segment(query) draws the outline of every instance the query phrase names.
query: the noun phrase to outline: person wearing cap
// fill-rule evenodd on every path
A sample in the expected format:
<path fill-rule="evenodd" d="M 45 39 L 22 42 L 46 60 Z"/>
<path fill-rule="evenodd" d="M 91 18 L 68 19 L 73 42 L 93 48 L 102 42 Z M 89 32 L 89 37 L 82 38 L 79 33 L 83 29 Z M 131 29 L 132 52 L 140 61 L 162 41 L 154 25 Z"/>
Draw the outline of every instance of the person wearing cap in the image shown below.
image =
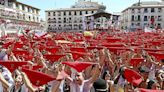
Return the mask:
<path fill-rule="evenodd" d="M 104 79 L 100 78 L 98 79 L 93 83 L 94 91 L 95 92 L 111 92 L 109 91 L 108 90 L 107 83 Z"/>
<path fill-rule="evenodd" d="M 160 90 L 161 87 L 160 87 L 159 83 L 155 80 L 149 80 L 147 87 L 147 89 Z"/>

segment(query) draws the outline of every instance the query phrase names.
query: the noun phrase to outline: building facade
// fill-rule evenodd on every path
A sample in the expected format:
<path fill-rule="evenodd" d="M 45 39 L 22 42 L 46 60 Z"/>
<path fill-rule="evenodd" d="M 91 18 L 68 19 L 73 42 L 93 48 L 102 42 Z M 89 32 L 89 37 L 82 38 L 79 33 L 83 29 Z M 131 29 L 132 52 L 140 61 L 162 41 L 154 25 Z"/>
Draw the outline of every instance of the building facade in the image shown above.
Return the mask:
<path fill-rule="evenodd" d="M 7 33 L 13 33 L 16 31 L 14 30 L 19 30 L 20 28 L 25 29 L 30 29 L 37 28 L 39 25 L 39 15 L 40 9 L 34 7 L 29 5 L 24 4 L 15 0 L 1 0 L 0 3 L 0 21 L 1 25 L 0 25 L 1 30 L 5 30 L 7 35 Z"/>
<path fill-rule="evenodd" d="M 121 20 L 121 24 L 122 28 L 132 30 L 136 30 L 134 29 L 139 28 L 144 29 L 145 27 L 158 28 L 164 28 L 164 3 L 163 1 L 159 2 L 155 1 L 148 1 L 146 2 L 142 2 L 133 4 L 131 7 L 129 7 L 122 11 Z"/>
<path fill-rule="evenodd" d="M 83 30 L 83 29 L 85 18 L 84 16 L 93 14 L 99 11 L 100 10 L 105 10 L 106 8 L 105 6 L 97 3 L 98 2 L 94 2 L 83 0 L 78 0 L 78 2 L 70 8 L 58 9 L 52 10 L 48 10 L 44 11 L 46 12 L 46 17 L 47 27 L 48 31 L 78 31 L 76 30 L 80 31 Z M 95 20 L 97 21 L 97 22 L 101 20 L 99 19 Z"/>

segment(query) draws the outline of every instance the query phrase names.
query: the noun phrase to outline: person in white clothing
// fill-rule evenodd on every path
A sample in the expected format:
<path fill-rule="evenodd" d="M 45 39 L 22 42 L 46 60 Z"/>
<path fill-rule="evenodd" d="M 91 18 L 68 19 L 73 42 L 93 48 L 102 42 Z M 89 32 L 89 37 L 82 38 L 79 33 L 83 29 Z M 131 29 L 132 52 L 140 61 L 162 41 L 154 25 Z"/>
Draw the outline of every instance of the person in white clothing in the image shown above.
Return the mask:
<path fill-rule="evenodd" d="M 2 66 L 0 66 L 0 92 L 10 92 L 10 91 L 12 88 L 14 84 L 14 79 L 13 81 L 12 75 L 8 69 Z"/>
<path fill-rule="evenodd" d="M 99 77 L 100 73 L 101 69 L 100 71 L 99 65 L 96 65 L 94 71 L 95 71 L 91 78 L 85 80 L 84 77 L 83 73 L 82 72 L 80 73 L 76 73 L 75 78 L 76 79 L 74 79 L 70 77 L 66 78 L 70 81 L 70 87 L 71 91 L 69 92 L 90 92 L 91 88 L 92 88 L 93 84 L 97 79 Z"/>

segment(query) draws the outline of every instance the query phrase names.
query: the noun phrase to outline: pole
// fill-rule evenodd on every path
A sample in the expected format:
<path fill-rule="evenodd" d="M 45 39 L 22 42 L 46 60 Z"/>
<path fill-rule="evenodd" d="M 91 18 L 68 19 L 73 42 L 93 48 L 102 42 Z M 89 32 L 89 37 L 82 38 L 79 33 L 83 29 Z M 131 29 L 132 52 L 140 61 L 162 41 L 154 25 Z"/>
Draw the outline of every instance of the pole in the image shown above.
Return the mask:
<path fill-rule="evenodd" d="M 140 6 L 141 0 L 139 0 L 138 5 L 139 6 Z"/>

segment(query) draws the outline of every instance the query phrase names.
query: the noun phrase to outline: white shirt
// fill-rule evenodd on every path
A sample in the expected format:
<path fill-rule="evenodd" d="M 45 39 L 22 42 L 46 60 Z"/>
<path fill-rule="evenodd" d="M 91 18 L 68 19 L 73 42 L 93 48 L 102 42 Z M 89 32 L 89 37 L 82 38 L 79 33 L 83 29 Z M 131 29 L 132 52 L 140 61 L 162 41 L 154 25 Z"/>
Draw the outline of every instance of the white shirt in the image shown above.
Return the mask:
<path fill-rule="evenodd" d="M 0 53 L 0 60 L 7 61 L 8 60 L 8 56 L 5 51 L 2 50 Z"/>
<path fill-rule="evenodd" d="M 5 78 L 7 82 L 8 80 L 9 86 L 9 90 L 13 87 L 14 83 L 14 81 L 10 72 L 7 68 L 3 67 L 3 70 L 2 75 L 4 78 L 4 80 Z M 1 81 L 0 84 L 0 92 L 3 92 L 3 87 Z"/>
<path fill-rule="evenodd" d="M 28 92 L 28 89 L 24 83 L 21 88 L 21 92 Z"/>
<path fill-rule="evenodd" d="M 90 84 L 91 86 L 91 84 L 89 80 L 83 80 L 85 81 L 81 84 L 83 85 L 79 85 L 74 82 L 71 82 L 70 85 L 71 91 L 69 92 L 90 92 L 91 88 Z"/>
<path fill-rule="evenodd" d="M 52 89 L 54 85 L 57 85 L 57 81 L 55 80 L 53 81 L 48 82 L 49 87 L 50 91 L 51 92 Z M 59 87 L 60 91 L 61 92 L 63 92 L 63 88 L 64 82 L 66 80 L 62 80 L 62 82 L 61 82 Z"/>

